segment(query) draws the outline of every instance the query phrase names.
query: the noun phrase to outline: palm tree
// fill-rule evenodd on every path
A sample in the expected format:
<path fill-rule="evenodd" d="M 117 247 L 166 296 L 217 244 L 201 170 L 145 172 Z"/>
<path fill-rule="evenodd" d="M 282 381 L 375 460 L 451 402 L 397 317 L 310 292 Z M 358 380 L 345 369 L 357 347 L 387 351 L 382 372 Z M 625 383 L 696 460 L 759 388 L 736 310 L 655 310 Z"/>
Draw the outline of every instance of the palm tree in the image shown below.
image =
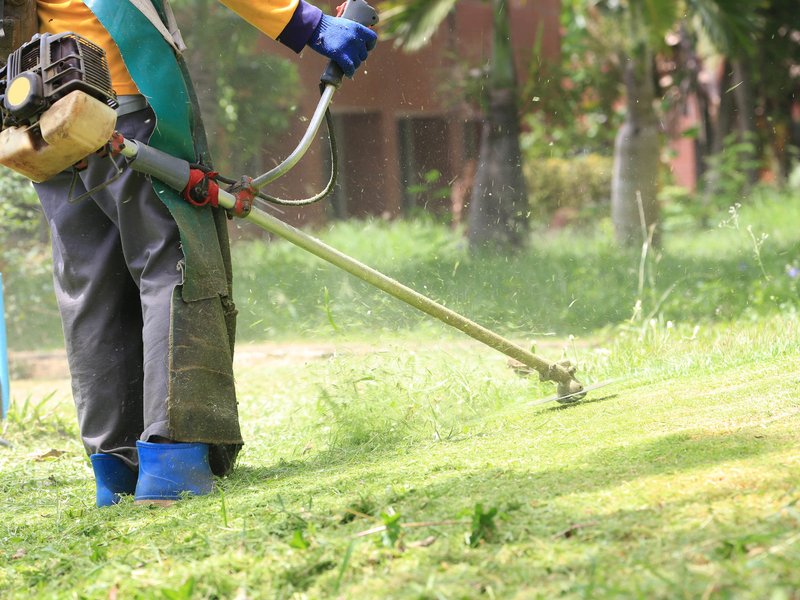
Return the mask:
<path fill-rule="evenodd" d="M 519 137 L 519 118 L 517 104 L 517 82 L 510 38 L 509 11 L 506 0 L 491 0 L 493 16 L 493 34 L 492 53 L 487 81 L 488 109 L 483 120 L 478 165 L 469 208 L 468 235 L 470 246 L 475 247 L 491 244 L 509 247 L 518 247 L 524 244 L 527 236 L 527 191 L 522 170 Z M 454 8 L 458 0 L 397 0 L 384 4 L 383 17 L 387 31 L 406 51 L 417 51 L 425 45 Z"/>
<path fill-rule="evenodd" d="M 657 188 L 660 153 L 659 124 L 654 103 L 656 93 L 653 75 L 653 51 L 646 30 L 642 13 L 637 2 L 631 2 L 628 21 L 630 33 L 628 50 L 621 60 L 626 100 L 625 119 L 619 130 L 615 139 L 611 197 L 612 220 L 618 241 L 628 243 L 641 238 L 640 232 L 645 228 L 645 233 L 658 222 Z"/>
<path fill-rule="evenodd" d="M 741 58 L 751 45 L 750 34 L 756 26 L 755 12 L 760 0 L 617 0 L 610 2 L 586 0 L 585 4 L 597 7 L 605 4 L 605 14 L 622 25 L 619 62 L 623 66 L 626 103 L 625 119 L 616 137 L 614 155 L 611 202 L 612 219 L 617 239 L 622 245 L 639 243 L 657 226 L 659 215 L 657 196 L 658 171 L 661 147 L 659 121 L 655 106 L 656 86 L 653 70 L 654 55 L 661 48 L 666 33 L 680 22 L 696 22 L 721 52 Z"/>

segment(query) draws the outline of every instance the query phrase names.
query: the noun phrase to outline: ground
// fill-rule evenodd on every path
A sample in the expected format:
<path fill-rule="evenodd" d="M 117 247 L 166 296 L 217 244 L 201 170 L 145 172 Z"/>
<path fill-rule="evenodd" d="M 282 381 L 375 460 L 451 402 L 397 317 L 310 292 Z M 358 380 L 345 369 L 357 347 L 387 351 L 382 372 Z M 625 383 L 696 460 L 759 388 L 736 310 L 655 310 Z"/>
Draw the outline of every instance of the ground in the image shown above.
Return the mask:
<path fill-rule="evenodd" d="M 0 527 L 0 595 L 15 597 L 164 598 L 536 598 L 541 597 L 800 598 L 800 380 L 797 321 L 779 319 L 766 325 L 719 328 L 704 335 L 651 324 L 624 344 L 610 339 L 562 340 L 536 350 L 551 358 L 561 358 L 555 348 L 578 355 L 586 381 L 610 374 L 616 381 L 575 406 L 537 405 L 553 388 L 514 375 L 501 354 L 461 339 L 394 343 L 256 345 L 239 347 L 236 366 L 247 444 L 237 471 L 210 496 L 190 500 L 165 511 L 125 503 L 102 511 L 93 508 L 91 471 L 74 434 L 66 378 L 15 381 L 15 393 L 40 398 L 56 392 L 40 412 L 18 408 L 2 436 L 14 446 L 0 448 L 0 490 L 7 499 Z"/>

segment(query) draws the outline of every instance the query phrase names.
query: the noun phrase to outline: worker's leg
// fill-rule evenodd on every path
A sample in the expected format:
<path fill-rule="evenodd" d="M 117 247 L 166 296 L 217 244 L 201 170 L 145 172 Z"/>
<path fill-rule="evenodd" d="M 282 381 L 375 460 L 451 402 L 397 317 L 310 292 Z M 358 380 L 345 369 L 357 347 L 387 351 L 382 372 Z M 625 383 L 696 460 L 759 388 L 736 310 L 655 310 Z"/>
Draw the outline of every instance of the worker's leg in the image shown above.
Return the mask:
<path fill-rule="evenodd" d="M 147 177 L 130 169 L 126 169 L 115 182 L 92 193 L 93 201 L 116 226 L 119 232 L 122 253 L 129 272 L 137 286 L 142 316 L 142 327 L 139 335 L 142 341 L 143 355 L 143 430 L 140 437 L 141 441 L 165 440 L 170 438 L 167 409 L 170 356 L 171 309 L 173 292 L 182 282 L 183 256 L 178 228 L 169 211 L 157 195 Z M 149 137 L 154 121 L 151 110 L 147 109 L 121 118 L 118 122 L 118 129 L 126 138 L 144 140 Z M 89 167 L 80 175 L 86 189 L 95 189 L 112 176 L 113 168 L 109 159 L 94 156 L 89 160 Z"/>
<path fill-rule="evenodd" d="M 143 429 L 142 404 L 142 317 L 138 290 L 125 264 L 117 227 L 91 199 L 72 204 L 67 201 L 72 175 L 65 172 L 36 187 L 51 230 L 55 291 L 61 314 L 74 396 L 82 438 L 88 452 L 115 454 L 134 467 L 137 463 L 135 443 Z M 78 179 L 73 194 L 80 194 L 85 190 Z"/>
<path fill-rule="evenodd" d="M 170 311 L 173 289 L 182 282 L 181 266 L 183 258 L 177 226 L 145 176 L 126 168 L 120 178 L 97 190 L 116 175 L 110 159 L 93 156 L 74 187 L 73 196 L 92 189 L 91 197 L 76 203 L 66 201 L 72 174 L 65 172 L 36 187 L 52 229 L 56 291 L 61 311 L 82 438 L 90 453 L 115 453 L 132 466 L 138 465 L 135 440 L 169 439 L 166 407 L 168 388 Z M 119 118 L 118 129 L 128 138 L 146 139 L 154 124 L 150 110 Z"/>

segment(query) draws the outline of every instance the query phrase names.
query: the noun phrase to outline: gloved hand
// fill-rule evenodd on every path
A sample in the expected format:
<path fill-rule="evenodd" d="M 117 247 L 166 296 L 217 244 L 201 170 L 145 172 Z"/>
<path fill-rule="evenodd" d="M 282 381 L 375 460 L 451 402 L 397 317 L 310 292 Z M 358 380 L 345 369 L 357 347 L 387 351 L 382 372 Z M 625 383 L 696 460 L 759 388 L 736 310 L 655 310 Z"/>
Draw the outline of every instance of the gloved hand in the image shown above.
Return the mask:
<path fill-rule="evenodd" d="M 328 16 L 323 14 L 319 23 L 312 34 L 307 44 L 310 48 L 332 60 L 340 66 L 346 76 L 352 77 L 360 64 L 367 58 L 368 52 L 375 47 L 377 40 L 377 35 L 370 29 L 354 21 L 348 19 Z"/>

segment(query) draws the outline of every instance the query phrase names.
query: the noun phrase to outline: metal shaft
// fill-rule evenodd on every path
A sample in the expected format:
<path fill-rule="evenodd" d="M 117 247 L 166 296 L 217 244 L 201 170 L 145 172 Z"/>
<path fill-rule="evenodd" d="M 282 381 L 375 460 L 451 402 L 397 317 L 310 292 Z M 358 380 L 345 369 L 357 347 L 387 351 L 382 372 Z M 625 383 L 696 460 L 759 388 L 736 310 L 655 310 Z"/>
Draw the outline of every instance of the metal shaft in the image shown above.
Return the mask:
<path fill-rule="evenodd" d="M 565 367 L 548 361 L 522 348 L 505 338 L 425 296 L 296 228 L 254 207 L 245 219 L 311 253 L 373 286 L 433 317 L 537 371 L 544 379 L 561 383 L 570 383 L 574 378 Z M 219 198 L 219 205 L 225 208 L 233 208 L 235 203 L 234 196 L 220 189 Z"/>
<path fill-rule="evenodd" d="M 323 90 L 322 94 L 305 134 L 296 148 L 284 161 L 274 168 L 267 172 L 253 179 L 251 184 L 253 188 L 259 190 L 268 184 L 274 181 L 284 175 L 295 166 L 304 155 L 313 142 L 324 119 L 327 110 L 331 102 L 336 89 L 333 85 L 326 85 Z"/>
<path fill-rule="evenodd" d="M 503 337 L 368 266 L 294 227 L 253 206 L 245 219 L 309 252 L 419 310 L 459 330 L 480 342 L 514 359 L 538 372 L 543 380 L 559 383 L 559 396 L 568 396 L 580 393 L 583 388 L 570 371 L 561 364 L 550 362 L 526 350 Z M 125 140 L 120 153 L 129 160 L 131 167 L 159 178 L 166 178 L 175 189 L 183 189 L 188 182 L 188 163 L 161 153 L 136 142 Z M 305 151 L 313 136 L 308 133 L 292 156 L 275 169 L 290 169 Z M 223 190 L 219 190 L 219 207 L 233 209 L 236 203 L 235 196 Z M 281 176 L 273 170 L 259 178 L 263 180 Z M 331 97 L 324 97 L 319 105 L 327 107 Z M 318 125 L 312 123 L 308 130 L 316 132 Z M 329 86 L 331 95 L 334 89 Z"/>

